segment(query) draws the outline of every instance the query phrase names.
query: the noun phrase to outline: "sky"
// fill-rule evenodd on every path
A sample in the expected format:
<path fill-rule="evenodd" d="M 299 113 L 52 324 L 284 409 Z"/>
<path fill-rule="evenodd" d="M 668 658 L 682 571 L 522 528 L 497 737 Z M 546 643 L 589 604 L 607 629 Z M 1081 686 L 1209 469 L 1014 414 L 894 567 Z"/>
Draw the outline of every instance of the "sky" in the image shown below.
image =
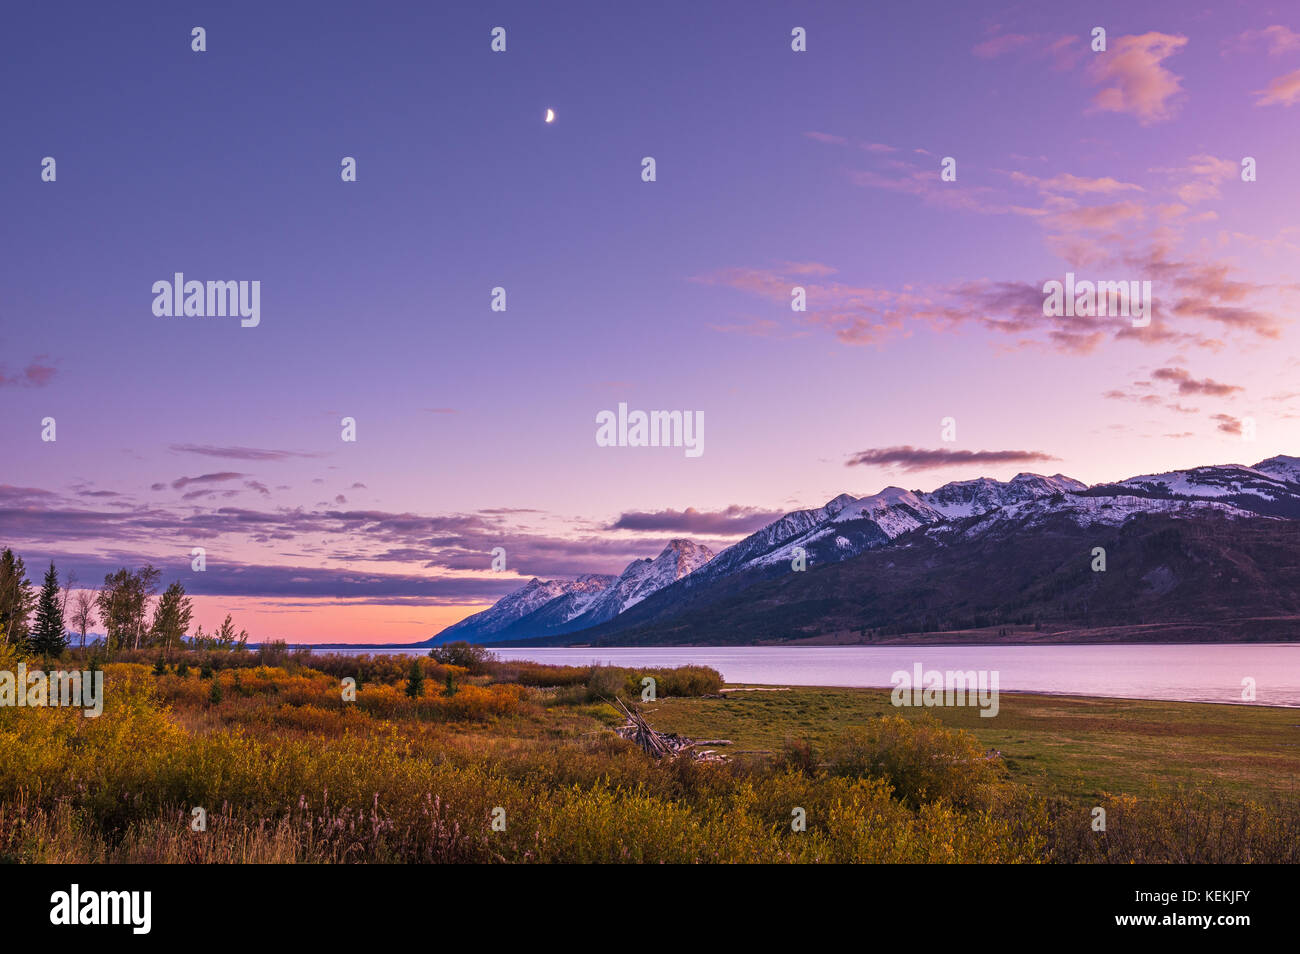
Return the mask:
<path fill-rule="evenodd" d="M 1290 3 L 765 3 L 131 4 L 33 3 L 7 12 L 0 50 L 0 543 L 20 552 L 34 578 L 51 559 L 90 586 L 118 567 L 152 563 L 186 586 L 207 629 L 228 612 L 258 640 L 396 642 L 424 639 L 530 579 L 616 572 L 683 536 L 718 550 L 785 512 L 894 485 L 926 491 L 951 480 L 1060 472 L 1091 484 L 1182 467 L 1299 454 L 1300 10 Z M 703 454 L 672 447 L 598 446 L 596 416 L 619 406 L 703 415 Z M 180 271 L 187 280 L 260 282 L 259 319 L 156 315 L 154 285 Z M 1152 318 L 1045 315 L 1045 282 L 1150 281 Z M 491 569 L 493 548 L 506 549 L 506 570 Z"/>

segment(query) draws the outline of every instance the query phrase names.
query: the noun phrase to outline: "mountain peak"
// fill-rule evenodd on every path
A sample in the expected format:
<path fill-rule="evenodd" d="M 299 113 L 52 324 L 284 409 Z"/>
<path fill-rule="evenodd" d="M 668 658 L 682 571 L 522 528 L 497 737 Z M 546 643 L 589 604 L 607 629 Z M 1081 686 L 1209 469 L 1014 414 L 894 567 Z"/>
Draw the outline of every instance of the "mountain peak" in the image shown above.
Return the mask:
<path fill-rule="evenodd" d="M 1253 465 L 1253 470 L 1294 483 L 1300 483 L 1300 458 L 1286 455 L 1277 455 Z"/>
<path fill-rule="evenodd" d="M 663 552 L 676 551 L 687 551 L 702 546 L 687 538 L 677 538 L 669 540 Z"/>

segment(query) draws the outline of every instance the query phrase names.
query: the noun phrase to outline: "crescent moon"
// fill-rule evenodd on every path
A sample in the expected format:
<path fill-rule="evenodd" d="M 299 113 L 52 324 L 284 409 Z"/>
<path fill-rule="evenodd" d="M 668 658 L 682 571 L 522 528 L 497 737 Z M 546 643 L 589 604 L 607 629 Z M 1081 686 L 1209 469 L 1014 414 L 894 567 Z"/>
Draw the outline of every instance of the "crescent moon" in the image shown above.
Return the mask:
<path fill-rule="evenodd" d="M 555 115 L 554 110 L 548 108 L 546 112 L 545 119 L 545 123 L 551 123 L 555 120 Z"/>

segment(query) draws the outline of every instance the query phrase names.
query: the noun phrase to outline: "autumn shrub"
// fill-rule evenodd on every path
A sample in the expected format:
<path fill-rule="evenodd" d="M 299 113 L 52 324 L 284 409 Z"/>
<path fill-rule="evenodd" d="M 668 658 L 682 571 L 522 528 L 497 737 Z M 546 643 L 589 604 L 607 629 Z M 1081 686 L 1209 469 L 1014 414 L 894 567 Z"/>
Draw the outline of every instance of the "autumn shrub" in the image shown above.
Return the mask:
<path fill-rule="evenodd" d="M 1131 795 L 1104 794 L 1093 807 L 1057 801 L 1053 805 L 1049 847 L 1051 859 L 1060 862 L 1125 863 L 1300 863 L 1300 807 L 1293 802 L 1274 801 L 1268 804 L 1230 799 L 1224 792 L 1181 786 L 1140 799 Z"/>
<path fill-rule="evenodd" d="M 721 675 L 711 667 L 689 666 L 675 668 L 634 668 L 596 665 L 581 667 L 554 666 L 524 662 L 513 662 L 494 666 L 494 679 L 532 686 L 563 690 L 555 693 L 555 699 L 563 704 L 578 704 L 613 698 L 640 698 L 646 677 L 655 679 L 655 697 L 683 697 L 717 694 L 724 684 Z"/>
<path fill-rule="evenodd" d="M 966 732 L 945 727 L 931 716 L 912 721 L 895 715 L 869 721 L 864 726 L 851 728 L 839 734 L 829 745 L 826 755 L 826 769 L 830 774 L 848 777 L 874 777 L 888 781 L 896 796 L 912 807 L 928 802 L 944 800 L 960 808 L 972 808 L 986 804 L 1002 776 L 1000 761 L 995 757 L 988 757 L 974 736 Z"/>
<path fill-rule="evenodd" d="M 433 648 L 428 656 L 439 664 L 461 668 L 474 675 L 481 675 L 491 672 L 497 658 L 484 647 L 463 641 L 457 641 Z"/>

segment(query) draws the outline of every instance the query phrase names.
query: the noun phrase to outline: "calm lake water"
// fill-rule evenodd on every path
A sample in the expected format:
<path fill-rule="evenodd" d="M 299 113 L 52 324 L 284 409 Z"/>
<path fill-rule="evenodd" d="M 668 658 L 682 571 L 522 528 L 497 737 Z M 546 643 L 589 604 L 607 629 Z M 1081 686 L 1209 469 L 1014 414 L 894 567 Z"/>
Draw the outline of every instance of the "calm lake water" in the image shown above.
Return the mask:
<path fill-rule="evenodd" d="M 1255 680 L 1255 705 L 1300 706 L 1300 644 L 1191 644 L 1187 645 L 1101 645 L 909 647 L 717 647 L 493 649 L 499 657 L 566 665 L 610 664 L 624 666 L 667 667 L 690 664 L 714 667 L 732 684 L 864 687 L 889 687 L 891 674 L 921 664 L 925 670 L 997 670 L 1000 691 L 1013 691 L 1111 697 L 1243 704 L 1243 678 Z M 357 650 L 346 651 L 398 653 L 410 650 Z"/>

